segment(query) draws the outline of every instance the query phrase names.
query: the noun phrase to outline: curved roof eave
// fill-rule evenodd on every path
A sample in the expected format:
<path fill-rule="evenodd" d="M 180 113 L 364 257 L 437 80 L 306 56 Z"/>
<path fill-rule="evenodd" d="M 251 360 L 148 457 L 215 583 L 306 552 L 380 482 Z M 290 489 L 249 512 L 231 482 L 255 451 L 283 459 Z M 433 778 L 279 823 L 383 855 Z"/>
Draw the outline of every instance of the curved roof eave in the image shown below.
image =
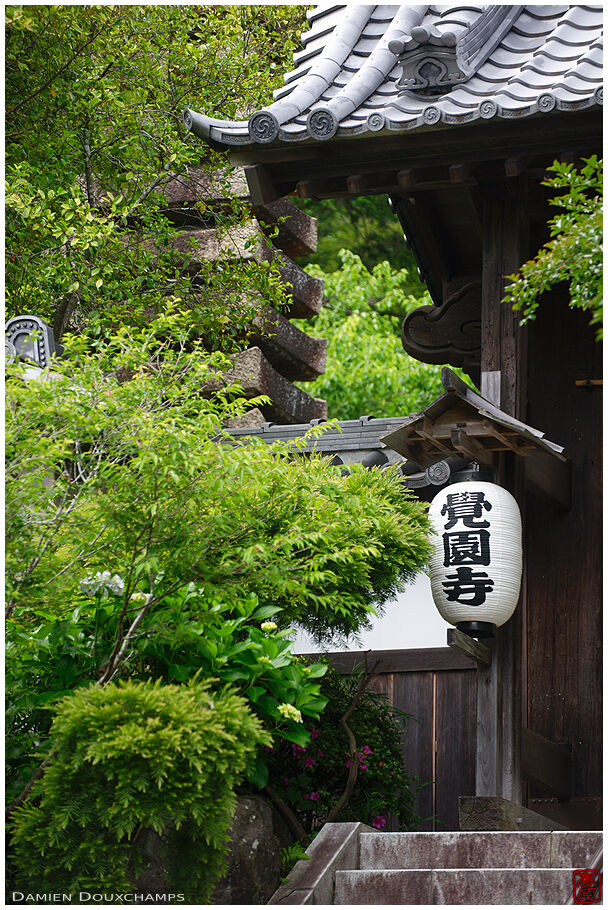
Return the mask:
<path fill-rule="evenodd" d="M 309 144 L 358 136 L 427 130 L 485 120 L 509 120 L 580 110 L 602 104 L 602 6 L 431 6 L 398 5 L 390 6 L 321 4 L 308 18 L 312 28 L 303 37 L 304 50 L 294 55 L 295 69 L 284 77 L 285 86 L 275 92 L 276 101 L 244 120 L 232 121 L 210 117 L 189 109 L 183 115 L 188 129 L 217 149 L 227 150 Z M 420 90 L 420 79 L 425 67 L 440 73 L 436 88 Z"/>

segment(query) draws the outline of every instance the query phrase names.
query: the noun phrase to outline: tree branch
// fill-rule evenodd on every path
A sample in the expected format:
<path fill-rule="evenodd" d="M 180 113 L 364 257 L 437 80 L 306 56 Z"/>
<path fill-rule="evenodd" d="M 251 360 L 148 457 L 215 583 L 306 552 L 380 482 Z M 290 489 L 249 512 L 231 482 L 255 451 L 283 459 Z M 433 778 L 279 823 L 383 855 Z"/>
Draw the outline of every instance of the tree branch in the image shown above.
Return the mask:
<path fill-rule="evenodd" d="M 332 822 L 348 802 L 354 789 L 358 774 L 359 766 L 359 756 L 355 736 L 348 723 L 368 684 L 375 674 L 376 662 L 371 671 L 366 671 L 359 684 L 350 705 L 340 721 L 340 725 L 347 735 L 351 751 L 351 761 L 346 786 L 340 798 L 326 818 L 326 823 Z"/>
<path fill-rule="evenodd" d="M 39 95 L 47 88 L 51 85 L 53 81 L 65 71 L 71 64 L 107 27 L 110 22 L 106 22 L 82 45 L 80 46 L 62 67 L 58 70 L 39 88 L 24 98 L 16 105 L 8 110 L 8 113 L 12 115 Z"/>
<path fill-rule="evenodd" d="M 270 784 L 266 784 L 262 791 L 268 795 L 288 825 L 295 837 L 299 840 L 308 837 L 307 832 L 289 806 L 285 802 L 276 792 Z"/>

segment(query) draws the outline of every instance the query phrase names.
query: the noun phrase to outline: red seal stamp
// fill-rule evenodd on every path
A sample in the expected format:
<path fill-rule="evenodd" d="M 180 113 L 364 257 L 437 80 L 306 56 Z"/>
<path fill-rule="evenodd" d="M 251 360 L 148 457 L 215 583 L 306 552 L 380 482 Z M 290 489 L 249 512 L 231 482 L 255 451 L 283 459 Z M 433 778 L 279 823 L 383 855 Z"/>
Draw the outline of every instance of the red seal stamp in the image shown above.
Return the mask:
<path fill-rule="evenodd" d="M 573 899 L 575 904 L 601 904 L 601 874 L 598 870 L 590 869 L 573 870 Z"/>

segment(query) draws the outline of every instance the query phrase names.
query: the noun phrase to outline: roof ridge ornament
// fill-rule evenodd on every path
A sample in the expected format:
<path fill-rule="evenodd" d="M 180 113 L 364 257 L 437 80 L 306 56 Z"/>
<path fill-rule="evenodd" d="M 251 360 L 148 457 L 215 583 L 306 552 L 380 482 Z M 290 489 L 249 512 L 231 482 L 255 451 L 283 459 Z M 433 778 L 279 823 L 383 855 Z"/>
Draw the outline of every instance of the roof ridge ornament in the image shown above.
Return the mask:
<path fill-rule="evenodd" d="M 524 6 L 491 5 L 477 10 L 466 8 L 468 24 L 450 17 L 450 10 L 457 11 L 462 15 L 463 7 L 447 7 L 441 17 L 430 13 L 421 24 L 411 29 L 410 35 L 390 41 L 388 47 L 396 55 L 403 70 L 396 84 L 400 92 L 413 92 L 428 96 L 444 94 L 457 84 L 468 81 L 494 50 L 523 10 Z M 439 28 L 443 25 L 453 24 L 452 28 Z"/>

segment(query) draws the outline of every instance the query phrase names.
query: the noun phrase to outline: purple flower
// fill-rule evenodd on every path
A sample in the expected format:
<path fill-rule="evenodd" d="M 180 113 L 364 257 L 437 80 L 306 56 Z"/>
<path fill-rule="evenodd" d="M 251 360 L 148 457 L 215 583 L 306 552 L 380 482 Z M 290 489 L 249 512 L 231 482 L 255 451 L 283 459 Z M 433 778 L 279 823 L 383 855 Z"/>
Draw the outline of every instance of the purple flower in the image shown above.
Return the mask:
<path fill-rule="evenodd" d="M 304 763 L 306 768 L 313 768 L 316 763 L 315 759 L 311 757 L 307 757 L 309 758 L 306 758 Z"/>
<path fill-rule="evenodd" d="M 310 732 L 311 739 L 317 739 L 320 734 L 320 730 L 317 728 L 312 728 Z"/>
<path fill-rule="evenodd" d="M 292 754 L 296 757 L 300 756 L 302 753 L 306 752 L 306 746 L 302 747 L 296 744 L 292 744 L 291 746 Z"/>
<path fill-rule="evenodd" d="M 363 745 L 361 749 L 361 753 L 365 755 L 369 755 L 372 754 L 372 750 L 367 745 Z"/>
<path fill-rule="evenodd" d="M 324 756 L 324 752 L 322 750 L 318 750 L 317 753 L 317 757 L 322 757 Z"/>
<path fill-rule="evenodd" d="M 307 798 L 311 800 L 316 801 L 319 799 L 319 793 L 318 791 L 314 791 L 309 794 Z"/>
<path fill-rule="evenodd" d="M 372 826 L 376 828 L 381 829 L 386 826 L 386 820 L 383 816 L 379 815 L 373 815 L 372 818 Z"/>
<path fill-rule="evenodd" d="M 364 764 L 360 764 L 360 770 L 364 771 L 367 770 L 368 770 L 368 766 Z"/>

